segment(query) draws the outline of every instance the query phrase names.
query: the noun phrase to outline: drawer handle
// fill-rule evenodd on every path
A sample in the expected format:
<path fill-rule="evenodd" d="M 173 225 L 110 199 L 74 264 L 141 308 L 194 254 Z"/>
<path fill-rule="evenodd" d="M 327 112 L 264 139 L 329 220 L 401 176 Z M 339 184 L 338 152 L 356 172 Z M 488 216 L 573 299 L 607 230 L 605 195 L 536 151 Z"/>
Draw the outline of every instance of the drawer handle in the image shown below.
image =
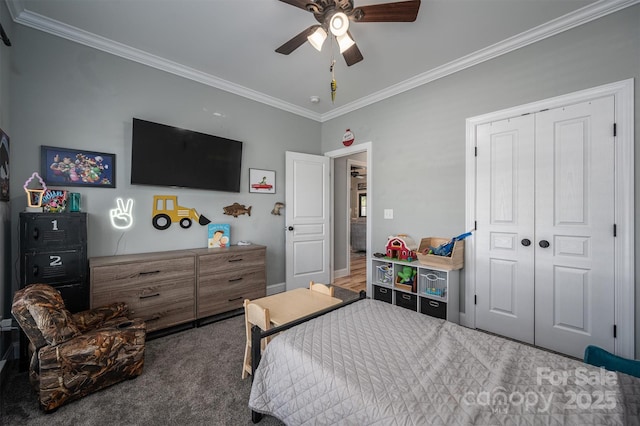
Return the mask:
<path fill-rule="evenodd" d="M 429 301 L 429 305 L 436 308 L 440 306 L 439 302 L 433 301 Z"/>
<path fill-rule="evenodd" d="M 141 272 L 137 275 L 141 276 L 146 275 L 150 275 L 157 274 L 161 272 L 160 270 L 154 270 L 156 271 Z"/>
<path fill-rule="evenodd" d="M 139 299 L 146 299 L 154 297 L 160 296 L 160 293 L 156 293 L 152 294 L 144 295 L 139 296 Z"/>
<path fill-rule="evenodd" d="M 402 297 L 403 299 L 407 300 L 411 300 L 411 296 L 407 294 L 403 294 Z"/>
<path fill-rule="evenodd" d="M 228 282 L 232 282 L 239 281 L 243 279 L 242 277 L 237 277 L 239 278 L 229 279 Z"/>
<path fill-rule="evenodd" d="M 33 277 L 34 276 L 38 276 L 39 270 L 38 266 L 36 265 L 35 264 L 32 268 Z"/>
<path fill-rule="evenodd" d="M 35 227 L 33 230 L 33 238 L 34 240 L 38 240 L 39 236 L 39 228 Z"/>
<path fill-rule="evenodd" d="M 228 262 L 238 262 L 243 260 L 243 258 L 239 258 L 235 259 L 229 259 Z"/>
<path fill-rule="evenodd" d="M 233 299 L 228 299 L 229 302 L 240 300 L 244 297 L 241 296 L 240 297 L 232 298 Z"/>
<path fill-rule="evenodd" d="M 385 294 L 388 292 L 386 288 L 379 288 L 379 292 Z"/>

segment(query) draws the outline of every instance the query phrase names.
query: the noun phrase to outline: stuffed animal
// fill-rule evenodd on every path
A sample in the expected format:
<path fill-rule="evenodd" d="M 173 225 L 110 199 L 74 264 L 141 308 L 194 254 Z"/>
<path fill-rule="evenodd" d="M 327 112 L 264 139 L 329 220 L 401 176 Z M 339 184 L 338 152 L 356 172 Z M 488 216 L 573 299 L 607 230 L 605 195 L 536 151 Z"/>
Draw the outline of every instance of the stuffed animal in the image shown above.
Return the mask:
<path fill-rule="evenodd" d="M 402 270 L 398 272 L 398 277 L 402 278 L 401 279 L 401 284 L 405 284 L 412 285 L 413 283 L 414 278 L 417 273 L 417 269 L 406 266 L 404 266 Z"/>

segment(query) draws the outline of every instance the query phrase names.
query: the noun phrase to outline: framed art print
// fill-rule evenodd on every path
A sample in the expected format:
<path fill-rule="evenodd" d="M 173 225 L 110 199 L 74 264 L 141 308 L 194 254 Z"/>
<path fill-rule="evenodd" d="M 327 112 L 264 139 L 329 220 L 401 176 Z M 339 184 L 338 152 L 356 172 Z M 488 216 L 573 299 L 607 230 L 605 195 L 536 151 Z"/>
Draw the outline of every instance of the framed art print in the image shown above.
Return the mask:
<path fill-rule="evenodd" d="M 115 154 L 111 154 L 84 150 L 41 146 L 41 175 L 47 184 L 53 186 L 77 186 L 111 188 L 115 188 Z"/>
<path fill-rule="evenodd" d="M 276 193 L 275 178 L 275 171 L 258 169 L 249 169 L 249 180 L 250 184 L 249 191 L 251 193 L 261 193 L 272 194 Z"/>

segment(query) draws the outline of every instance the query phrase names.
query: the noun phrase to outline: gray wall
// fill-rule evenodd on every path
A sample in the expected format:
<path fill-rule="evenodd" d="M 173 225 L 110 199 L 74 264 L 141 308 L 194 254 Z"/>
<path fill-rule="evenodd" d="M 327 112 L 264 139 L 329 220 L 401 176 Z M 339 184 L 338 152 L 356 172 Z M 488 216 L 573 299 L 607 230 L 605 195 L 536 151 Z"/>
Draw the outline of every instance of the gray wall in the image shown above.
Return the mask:
<path fill-rule="evenodd" d="M 10 283 L 11 281 L 11 241 L 10 202 L 0 202 L 0 319 L 9 317 L 11 299 L 12 295 Z M 11 137 L 10 116 L 10 73 L 11 59 L 13 48 L 6 46 L 0 41 L 0 128 Z M 5 2 L 0 2 L 0 22 L 8 36 L 13 42 L 13 30 L 14 26 Z M 15 143 L 11 138 L 10 143 L 10 157 L 13 157 L 13 144 Z M 10 168 L 13 162 L 10 158 Z"/>
<path fill-rule="evenodd" d="M 412 90 L 324 123 L 322 130 L 322 151 L 330 151 L 339 147 L 339 135 L 347 128 L 352 129 L 360 142 L 372 141 L 373 192 L 369 189 L 368 197 L 373 197 L 372 251 L 381 251 L 388 235 L 405 232 L 417 240 L 429 236 L 453 236 L 465 231 L 465 118 L 630 78 L 635 78 L 635 123 L 636 141 L 640 130 L 640 5 L 624 10 Z M 636 357 L 640 356 L 640 281 L 636 275 Z M 640 182 L 640 149 L 635 149 L 635 203 L 639 206 Z M 636 213 L 636 266 L 640 255 L 640 222 Z M 383 220 L 384 208 L 394 208 L 394 220 Z"/>
<path fill-rule="evenodd" d="M 3 107 L 0 125 L 10 129 L 12 172 L 12 219 L 15 223 L 26 202 L 20 185 L 38 167 L 40 144 L 114 152 L 118 159 L 117 189 L 82 189 L 83 209 L 90 213 L 89 256 L 205 246 L 205 231 L 197 227 L 184 231 L 175 226 L 166 231 L 157 231 L 150 225 L 151 197 L 155 194 L 177 194 L 181 204 L 195 207 L 212 220 L 232 223 L 232 240 L 248 239 L 268 246 L 268 284 L 280 283 L 285 280 L 283 218 L 268 214 L 275 201 L 284 201 L 284 150 L 317 153 L 338 149 L 346 127 L 354 131 L 357 142 L 373 142 L 372 188 L 367 191 L 375 210 L 370 211 L 373 221 L 372 250 L 380 251 L 389 235 L 404 231 L 414 237 L 455 235 L 464 231 L 465 195 L 464 178 L 465 118 L 616 81 L 640 77 L 640 9 L 638 5 L 361 109 L 321 124 L 18 25 L 13 26 L 13 65 L 11 69 L 11 123 L 7 125 Z M 131 120 L 133 116 L 245 141 L 243 189 L 241 194 L 139 187 L 128 184 Z M 106 215 L 116 196 L 136 198 L 136 228 L 124 233 L 112 230 Z M 248 195 L 246 170 L 250 167 L 277 170 L 277 195 Z M 222 207 L 236 201 L 253 207 L 252 216 L 235 219 L 221 214 Z M 2 63 L 0 107 L 6 105 L 6 66 Z M 640 93 L 636 79 L 636 136 L 640 130 Z M 640 193 L 639 152 L 636 148 L 636 202 Z M 636 354 L 640 354 L 640 315 L 636 314 Z M 394 208 L 394 220 L 382 220 L 384 208 Z M 640 285 L 636 277 L 636 310 L 640 309 Z M 212 117 L 213 110 L 226 113 L 225 120 Z M 17 236 L 13 236 L 13 259 L 17 259 Z M 636 238 L 636 259 L 640 254 L 640 238 Z M 0 18 L 6 23 L 6 9 L 2 5 Z M 640 236 L 640 223 L 636 222 L 636 237 Z"/>
<path fill-rule="evenodd" d="M 12 220 L 18 224 L 18 213 L 26 207 L 26 197 L 21 186 L 33 171 L 39 170 L 40 146 L 47 145 L 115 153 L 117 164 L 116 189 L 67 187 L 82 194 L 82 210 L 89 213 L 88 256 L 100 256 L 199 247 L 207 247 L 207 229 L 196 224 L 186 231 L 175 224 L 165 231 L 157 231 L 151 224 L 152 196 L 158 194 L 176 194 L 180 205 L 195 208 L 214 223 L 231 223 L 231 243 L 246 239 L 267 246 L 267 285 L 283 283 L 285 279 L 284 216 L 270 215 L 275 202 L 284 200 L 285 150 L 320 154 L 320 123 L 99 51 L 16 24 L 14 34 L 14 65 L 11 71 L 12 103 Z M 240 193 L 130 185 L 130 164 L 132 117 L 139 118 L 243 141 L 243 167 Z M 134 227 L 123 232 L 111 228 L 108 211 L 116 206 L 115 197 L 134 198 Z M 276 194 L 248 194 L 248 168 L 276 170 Z M 234 202 L 252 206 L 252 213 L 235 218 L 223 214 L 223 207 Z M 13 257 L 17 262 L 18 238 L 13 236 Z M 213 112 L 224 112 L 225 118 L 213 117 Z"/>

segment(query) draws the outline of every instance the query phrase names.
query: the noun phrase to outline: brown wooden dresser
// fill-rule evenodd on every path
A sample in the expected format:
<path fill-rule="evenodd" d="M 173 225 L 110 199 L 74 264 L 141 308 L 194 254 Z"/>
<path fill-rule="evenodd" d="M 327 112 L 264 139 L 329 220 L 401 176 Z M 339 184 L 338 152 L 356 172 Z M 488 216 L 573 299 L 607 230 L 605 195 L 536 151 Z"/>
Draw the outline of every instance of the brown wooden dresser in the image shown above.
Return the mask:
<path fill-rule="evenodd" d="M 128 303 L 132 316 L 144 319 L 147 324 L 147 331 L 152 332 L 241 308 L 245 298 L 252 299 L 266 296 L 266 247 L 257 245 L 209 249 L 191 249 L 115 256 L 95 257 L 89 259 L 90 274 L 91 308 L 121 301 Z"/>

